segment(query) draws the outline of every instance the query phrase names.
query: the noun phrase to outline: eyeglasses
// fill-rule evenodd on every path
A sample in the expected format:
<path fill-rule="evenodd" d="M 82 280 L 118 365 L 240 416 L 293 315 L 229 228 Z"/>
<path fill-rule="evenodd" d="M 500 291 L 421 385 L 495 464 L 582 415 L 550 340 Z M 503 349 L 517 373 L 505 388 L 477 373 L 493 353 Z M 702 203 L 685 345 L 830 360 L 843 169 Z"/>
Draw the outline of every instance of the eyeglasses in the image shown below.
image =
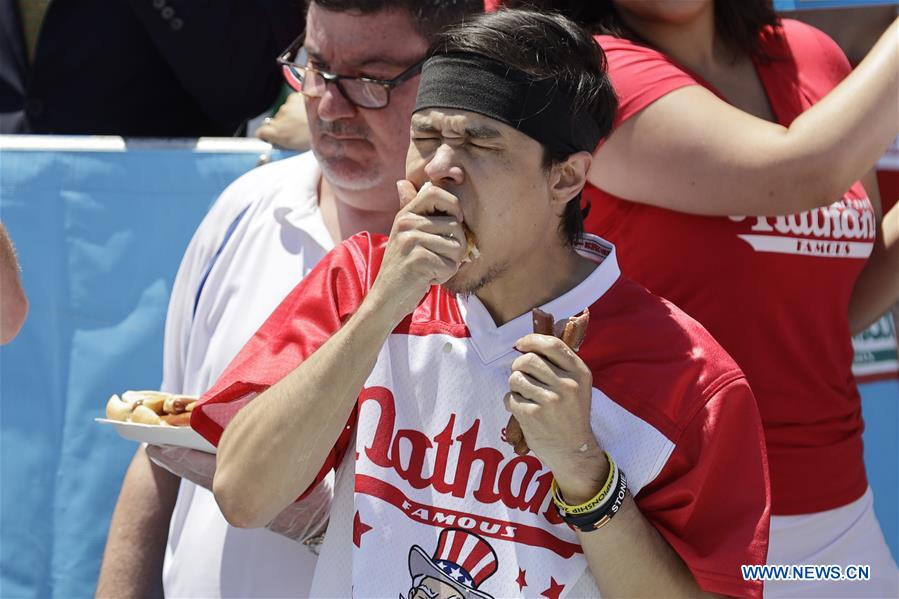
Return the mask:
<path fill-rule="evenodd" d="M 278 58 L 277 62 L 282 68 L 282 73 L 290 87 L 308 97 L 321 98 L 325 93 L 328 83 L 334 83 L 343 96 L 355 106 L 368 109 L 378 109 L 386 107 L 390 100 L 390 90 L 419 74 L 426 57 L 418 61 L 395 78 L 388 80 L 382 80 L 365 77 L 355 77 L 340 75 L 324 71 L 308 66 L 309 55 L 302 46 L 305 40 L 305 33 L 295 40 Z"/>

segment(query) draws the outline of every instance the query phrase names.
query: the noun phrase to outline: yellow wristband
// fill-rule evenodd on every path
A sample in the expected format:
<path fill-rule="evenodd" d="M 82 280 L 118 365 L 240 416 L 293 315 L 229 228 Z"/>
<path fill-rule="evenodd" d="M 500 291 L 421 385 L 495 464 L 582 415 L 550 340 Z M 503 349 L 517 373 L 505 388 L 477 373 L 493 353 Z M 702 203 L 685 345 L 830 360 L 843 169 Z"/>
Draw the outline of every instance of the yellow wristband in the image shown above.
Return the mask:
<path fill-rule="evenodd" d="M 586 502 L 579 505 L 573 506 L 566 503 L 562 497 L 554 478 L 551 484 L 551 488 L 553 500 L 558 509 L 566 514 L 576 515 L 588 513 L 600 507 L 605 501 L 611 497 L 610 491 L 615 487 L 614 481 L 616 480 L 617 466 L 610 454 L 606 451 L 603 451 L 610 465 L 609 474 L 605 483 L 599 492 L 592 498 Z"/>

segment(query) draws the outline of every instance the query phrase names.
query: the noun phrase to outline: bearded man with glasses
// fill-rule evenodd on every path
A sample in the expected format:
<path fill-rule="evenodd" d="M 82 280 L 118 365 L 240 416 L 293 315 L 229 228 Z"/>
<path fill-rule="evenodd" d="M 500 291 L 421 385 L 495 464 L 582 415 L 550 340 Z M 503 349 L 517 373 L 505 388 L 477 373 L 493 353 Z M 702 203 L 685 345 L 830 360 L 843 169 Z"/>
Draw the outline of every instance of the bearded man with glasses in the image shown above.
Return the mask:
<path fill-rule="evenodd" d="M 173 288 L 166 325 L 163 390 L 197 395 L 205 391 L 288 292 L 339 242 L 363 230 L 387 233 L 400 206 L 395 182 L 404 177 L 404 161 L 409 142 L 409 122 L 415 100 L 418 68 L 432 38 L 443 28 L 483 9 L 480 0 L 312 0 L 307 8 L 306 32 L 278 57 L 288 82 L 304 94 L 312 140 L 312 152 L 260 167 L 237 180 L 220 197 L 198 229 L 184 257 Z M 160 579 L 168 597 L 306 597 L 316 557 L 300 542 L 324 523 L 301 504 L 286 510 L 265 529 L 241 530 L 227 525 L 209 489 L 215 466 L 215 457 L 186 449 L 139 448 L 126 476 L 111 525 L 97 592 L 97 596 L 158 596 Z M 331 489 L 324 485 L 311 498 L 326 516 Z"/>

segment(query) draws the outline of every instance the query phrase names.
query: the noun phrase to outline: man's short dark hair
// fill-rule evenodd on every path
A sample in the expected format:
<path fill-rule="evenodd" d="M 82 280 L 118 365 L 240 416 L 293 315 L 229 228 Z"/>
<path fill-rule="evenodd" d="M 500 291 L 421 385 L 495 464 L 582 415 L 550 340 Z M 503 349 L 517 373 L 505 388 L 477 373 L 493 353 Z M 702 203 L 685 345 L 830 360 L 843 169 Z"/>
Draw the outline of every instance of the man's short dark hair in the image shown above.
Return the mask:
<path fill-rule="evenodd" d="M 464 21 L 467 17 L 482 13 L 484 9 L 484 0 L 307 0 L 307 4 L 315 4 L 324 9 L 335 12 L 352 12 L 360 14 L 368 14 L 385 10 L 404 11 L 411 16 L 416 29 L 429 44 L 433 42 L 437 34 L 447 27 Z M 404 43 L 399 38 L 396 43 Z"/>
<path fill-rule="evenodd" d="M 478 54 L 499 62 L 539 79 L 550 79 L 573 93 L 572 113 L 584 112 L 594 118 L 604 139 L 611 130 L 618 106 L 617 98 L 606 73 L 606 61 L 604 53 L 588 33 L 572 21 L 558 13 L 527 10 L 499 10 L 451 27 L 439 35 L 431 50 L 432 55 L 458 52 Z M 580 208 L 580 194 L 567 204 L 561 225 L 561 231 L 569 243 L 573 243 L 583 234 L 583 221 L 587 211 Z M 555 155 L 544 146 L 544 169 L 567 159 L 567 155 Z"/>

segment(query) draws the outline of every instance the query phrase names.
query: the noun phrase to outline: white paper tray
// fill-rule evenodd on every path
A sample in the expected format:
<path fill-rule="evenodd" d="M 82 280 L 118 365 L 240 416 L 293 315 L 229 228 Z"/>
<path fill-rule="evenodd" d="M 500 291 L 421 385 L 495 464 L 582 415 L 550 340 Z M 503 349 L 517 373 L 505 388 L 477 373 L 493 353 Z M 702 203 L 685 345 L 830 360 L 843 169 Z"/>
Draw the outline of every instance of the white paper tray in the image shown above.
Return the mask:
<path fill-rule="evenodd" d="M 110 424 L 114 426 L 119 434 L 124 438 L 153 445 L 170 445 L 196 449 L 208 453 L 215 454 L 217 449 L 198 433 L 188 426 L 177 427 L 141 424 L 111 420 L 103 418 L 95 418 L 96 422 L 103 424 Z"/>

